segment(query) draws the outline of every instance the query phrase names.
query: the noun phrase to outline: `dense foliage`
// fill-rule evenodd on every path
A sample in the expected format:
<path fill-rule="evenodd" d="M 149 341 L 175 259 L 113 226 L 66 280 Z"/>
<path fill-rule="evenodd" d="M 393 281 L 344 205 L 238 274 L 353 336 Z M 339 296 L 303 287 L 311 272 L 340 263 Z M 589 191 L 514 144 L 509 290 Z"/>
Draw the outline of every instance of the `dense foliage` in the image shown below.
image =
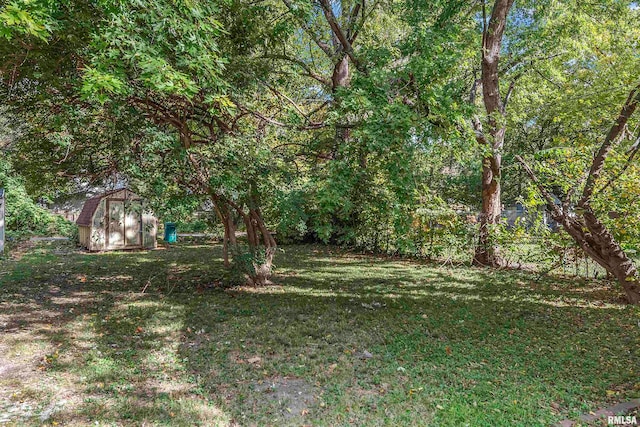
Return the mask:
<path fill-rule="evenodd" d="M 7 231 L 7 237 L 10 241 L 22 239 L 30 235 L 60 235 L 74 238 L 77 232 L 76 226 L 62 217 L 53 214 L 42 206 L 37 204 L 27 192 L 23 180 L 12 168 L 10 163 L 5 159 L 0 159 L 0 188 L 5 188 L 5 203 L 6 207 L 5 216 L 5 224 Z"/>

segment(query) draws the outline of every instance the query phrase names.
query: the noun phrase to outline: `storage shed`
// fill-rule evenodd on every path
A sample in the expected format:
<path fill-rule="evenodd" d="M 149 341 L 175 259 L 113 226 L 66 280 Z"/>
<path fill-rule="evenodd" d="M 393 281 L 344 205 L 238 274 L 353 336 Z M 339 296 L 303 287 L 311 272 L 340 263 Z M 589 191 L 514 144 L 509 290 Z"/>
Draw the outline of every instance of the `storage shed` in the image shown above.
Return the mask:
<path fill-rule="evenodd" d="M 127 189 L 118 189 L 91 198 L 86 201 L 76 222 L 79 227 L 79 241 L 80 245 L 91 251 L 122 250 L 127 249 L 156 248 L 157 221 L 152 213 L 145 209 L 143 199 Z"/>

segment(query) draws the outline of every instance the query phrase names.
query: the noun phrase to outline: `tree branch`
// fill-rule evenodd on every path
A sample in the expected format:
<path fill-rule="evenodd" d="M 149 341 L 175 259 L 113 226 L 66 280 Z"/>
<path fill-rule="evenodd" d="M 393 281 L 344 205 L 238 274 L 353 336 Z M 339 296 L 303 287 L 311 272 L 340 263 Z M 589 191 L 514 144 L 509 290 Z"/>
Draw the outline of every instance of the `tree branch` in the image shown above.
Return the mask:
<path fill-rule="evenodd" d="M 260 112 L 251 110 L 245 107 L 242 107 L 245 111 L 257 118 L 263 121 L 279 127 L 286 128 L 290 128 L 300 130 L 314 130 L 323 128 L 327 125 L 324 123 L 313 123 L 309 125 L 305 126 L 300 126 L 290 125 L 268 117 L 261 113 Z"/>
<path fill-rule="evenodd" d="M 359 62 L 355 55 L 353 48 L 350 41 L 342 30 L 333 12 L 330 4 L 328 0 L 318 0 L 323 10 L 326 19 L 330 26 L 332 31 L 337 38 L 340 42 L 342 49 L 349 57 L 353 63 L 356 68 L 360 69 Z"/>
<path fill-rule="evenodd" d="M 307 24 L 297 17 L 295 9 L 289 0 L 282 0 L 287 7 L 291 13 L 299 22 L 302 28 L 316 44 L 327 56 L 327 57 L 333 61 L 335 54 L 328 45 L 320 40 L 311 29 Z"/>
<path fill-rule="evenodd" d="M 625 164 L 618 174 L 610 178 L 604 186 L 595 193 L 602 193 L 626 172 L 629 167 L 640 149 L 640 135 L 628 152 L 629 155 Z"/>
<path fill-rule="evenodd" d="M 516 154 L 515 159 L 520 163 L 527 174 L 529 176 L 545 199 L 547 203 L 552 209 L 554 214 L 557 218 L 561 218 L 564 216 L 564 212 L 562 212 L 556 203 L 556 200 L 551 193 L 549 193 L 538 178 L 530 167 L 524 160 L 521 156 L 517 155 Z"/>
<path fill-rule="evenodd" d="M 520 75 L 515 76 L 510 83 L 509 87 L 506 94 L 502 104 L 502 114 L 506 114 L 506 109 L 512 93 L 515 87 L 515 84 L 518 79 L 522 74 L 518 74 Z"/>
<path fill-rule="evenodd" d="M 314 72 L 307 64 L 300 60 L 290 57 L 286 55 L 265 55 L 264 58 L 271 59 L 278 59 L 287 61 L 297 65 L 305 71 L 306 75 L 326 86 L 331 88 L 331 81 L 328 79 Z"/>
<path fill-rule="evenodd" d="M 581 199 L 577 206 L 584 207 L 588 206 L 595 187 L 596 182 L 600 176 L 604 168 L 605 161 L 609 153 L 618 140 L 629 119 L 636 109 L 640 100 L 640 83 L 630 91 L 626 101 L 621 110 L 615 122 L 612 126 L 599 149 L 594 155 L 593 161 L 586 180 Z"/>

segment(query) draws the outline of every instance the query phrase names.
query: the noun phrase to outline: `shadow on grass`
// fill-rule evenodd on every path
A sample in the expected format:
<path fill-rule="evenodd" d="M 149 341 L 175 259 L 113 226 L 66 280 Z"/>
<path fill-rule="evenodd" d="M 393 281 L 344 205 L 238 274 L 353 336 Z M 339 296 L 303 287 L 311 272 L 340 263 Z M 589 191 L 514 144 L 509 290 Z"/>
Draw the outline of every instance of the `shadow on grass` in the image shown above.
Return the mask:
<path fill-rule="evenodd" d="M 28 340 L 41 341 L 41 355 L 24 369 L 31 369 L 26 386 L 42 389 L 33 398 L 39 405 L 39 414 L 63 400 L 50 417 L 59 422 L 81 425 L 86 422 L 215 425 L 335 424 L 544 425 L 587 410 L 606 399 L 633 395 L 640 360 L 633 350 L 639 343 L 638 311 L 615 303 L 615 294 L 585 292 L 587 285 L 555 280 L 533 283 L 531 274 L 509 271 L 498 272 L 462 267 L 448 269 L 435 265 L 352 255 L 313 246 L 290 247 L 280 259 L 276 286 L 261 289 L 209 290 L 199 294 L 195 289 L 221 275 L 220 248 L 203 245 L 179 245 L 163 251 L 52 256 L 47 246 L 15 263 L 0 297 L 4 335 L 1 342 L 10 348 L 30 348 Z M 308 404 L 300 406 L 296 396 L 274 390 L 295 383 Z M 8 360 L 18 359 L 15 350 L 2 357 Z M 16 385 L 12 383 L 3 392 L 15 391 Z"/>

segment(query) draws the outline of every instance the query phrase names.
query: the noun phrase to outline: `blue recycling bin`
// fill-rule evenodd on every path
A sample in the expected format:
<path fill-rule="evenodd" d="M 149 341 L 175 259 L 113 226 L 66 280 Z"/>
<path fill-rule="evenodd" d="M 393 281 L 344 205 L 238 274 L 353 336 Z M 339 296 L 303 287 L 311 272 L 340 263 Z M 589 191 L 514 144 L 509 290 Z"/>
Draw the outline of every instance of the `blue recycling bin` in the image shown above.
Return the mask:
<path fill-rule="evenodd" d="M 177 241 L 177 237 L 176 224 L 172 222 L 167 222 L 165 223 L 164 234 L 164 240 L 168 243 L 174 243 Z"/>

